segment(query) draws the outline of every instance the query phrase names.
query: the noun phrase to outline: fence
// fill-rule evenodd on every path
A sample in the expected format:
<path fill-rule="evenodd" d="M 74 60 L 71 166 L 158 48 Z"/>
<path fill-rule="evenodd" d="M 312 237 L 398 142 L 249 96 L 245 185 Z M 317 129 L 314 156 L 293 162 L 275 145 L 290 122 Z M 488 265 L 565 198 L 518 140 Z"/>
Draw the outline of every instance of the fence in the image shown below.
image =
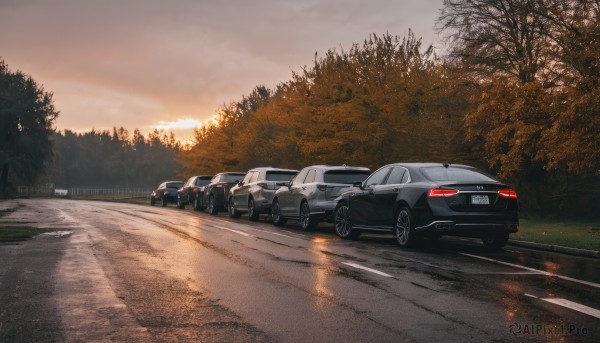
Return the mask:
<path fill-rule="evenodd" d="M 149 188 L 135 188 L 115 187 L 111 188 L 91 187 L 56 188 L 51 185 L 42 185 L 35 187 L 19 186 L 17 189 L 19 197 L 45 197 L 49 196 L 66 197 L 81 199 L 118 200 L 137 198 L 149 198 L 153 190 Z"/>

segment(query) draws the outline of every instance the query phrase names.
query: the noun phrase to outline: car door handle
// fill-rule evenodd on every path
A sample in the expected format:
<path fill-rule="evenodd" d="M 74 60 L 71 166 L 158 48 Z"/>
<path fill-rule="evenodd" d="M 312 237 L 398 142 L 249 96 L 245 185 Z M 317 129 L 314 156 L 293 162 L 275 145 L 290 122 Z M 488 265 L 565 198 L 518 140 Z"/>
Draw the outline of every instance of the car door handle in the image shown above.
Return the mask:
<path fill-rule="evenodd" d="M 399 188 L 394 188 L 393 190 L 394 192 L 398 192 L 399 190 Z"/>

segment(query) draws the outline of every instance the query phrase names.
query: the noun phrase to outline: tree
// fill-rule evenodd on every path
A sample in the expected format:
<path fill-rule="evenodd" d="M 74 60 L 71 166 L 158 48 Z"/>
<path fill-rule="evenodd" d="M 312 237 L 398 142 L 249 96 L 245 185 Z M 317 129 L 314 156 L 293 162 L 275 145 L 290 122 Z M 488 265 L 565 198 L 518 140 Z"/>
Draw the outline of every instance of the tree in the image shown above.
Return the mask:
<path fill-rule="evenodd" d="M 47 92 L 30 76 L 26 75 L 20 71 L 14 72 L 9 71 L 8 67 L 1 58 L 0 61 L 0 196 L 7 196 L 9 175 L 13 174 L 17 178 L 29 185 L 33 184 L 40 175 L 45 172 L 45 167 L 52 155 L 52 145 L 49 138 L 54 131 L 52 126 L 59 113 L 55 109 L 53 104 L 52 93 Z"/>
<path fill-rule="evenodd" d="M 505 78 L 524 84 L 544 77 L 545 68 L 550 67 L 546 53 L 550 48 L 549 40 L 547 36 L 546 18 L 541 13 L 538 0 L 444 0 L 444 6 L 438 19 L 438 29 L 447 33 L 451 45 L 450 55 L 453 59 L 466 63 L 475 77 L 480 78 L 496 74 Z"/>

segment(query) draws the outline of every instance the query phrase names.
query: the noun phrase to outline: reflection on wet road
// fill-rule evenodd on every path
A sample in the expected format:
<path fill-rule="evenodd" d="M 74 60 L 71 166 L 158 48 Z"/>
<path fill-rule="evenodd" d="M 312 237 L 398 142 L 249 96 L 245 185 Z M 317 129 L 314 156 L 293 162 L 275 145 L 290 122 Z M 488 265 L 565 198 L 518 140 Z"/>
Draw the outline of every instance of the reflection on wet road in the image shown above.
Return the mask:
<path fill-rule="evenodd" d="M 489 251 L 476 241 L 448 238 L 435 243 L 425 242 L 414 250 L 397 247 L 392 236 L 365 234 L 357 241 L 341 241 L 326 223 L 313 232 L 304 232 L 293 222 L 280 229 L 264 221 L 250 222 L 244 217 L 238 220 L 186 210 L 135 205 L 68 201 L 32 200 L 21 203 L 40 209 L 47 216 L 62 216 L 74 233 L 61 239 L 75 240 L 84 233 L 91 242 L 87 247 L 96 258 L 117 297 L 143 331 L 158 341 L 182 340 L 229 341 L 461 341 L 508 341 L 521 338 L 536 341 L 600 341 L 600 265 L 597 259 L 577 257 L 512 247 L 496 252 Z"/>

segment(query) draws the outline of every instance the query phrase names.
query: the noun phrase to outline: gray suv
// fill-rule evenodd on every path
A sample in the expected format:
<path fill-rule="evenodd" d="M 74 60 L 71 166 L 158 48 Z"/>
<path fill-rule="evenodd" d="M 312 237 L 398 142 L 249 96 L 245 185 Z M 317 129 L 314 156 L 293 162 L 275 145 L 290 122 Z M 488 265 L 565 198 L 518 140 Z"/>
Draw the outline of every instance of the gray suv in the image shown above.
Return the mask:
<path fill-rule="evenodd" d="M 311 230 L 315 228 L 319 221 L 325 220 L 331 222 L 336 203 L 335 199 L 343 191 L 355 184 L 364 181 L 370 174 L 370 169 L 361 167 L 315 165 L 303 169 L 289 182 L 275 192 L 271 210 L 273 222 L 276 226 L 282 226 L 288 219 L 298 219 L 303 230 Z"/>
<path fill-rule="evenodd" d="M 242 181 L 230 189 L 229 194 L 229 216 L 233 218 L 239 218 L 243 212 L 247 212 L 250 220 L 254 221 L 259 218 L 260 213 L 269 213 L 275 191 L 285 182 L 289 182 L 298 172 L 297 170 L 283 169 L 268 167 L 262 167 L 249 170 Z"/>

